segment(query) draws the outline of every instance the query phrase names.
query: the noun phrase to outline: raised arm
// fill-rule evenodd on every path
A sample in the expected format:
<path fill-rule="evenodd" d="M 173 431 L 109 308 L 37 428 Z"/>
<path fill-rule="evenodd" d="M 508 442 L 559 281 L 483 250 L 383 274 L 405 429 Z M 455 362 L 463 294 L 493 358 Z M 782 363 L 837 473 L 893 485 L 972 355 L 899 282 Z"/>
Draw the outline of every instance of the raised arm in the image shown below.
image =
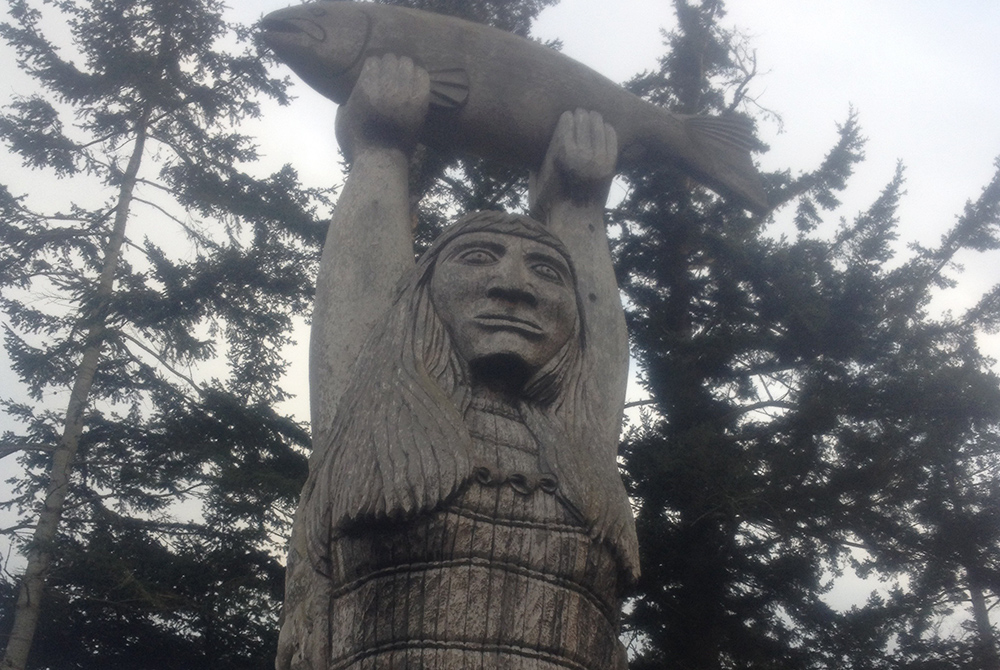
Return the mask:
<path fill-rule="evenodd" d="M 352 365 L 377 321 L 389 307 L 394 287 L 403 274 L 413 266 L 413 245 L 408 186 L 408 160 L 429 105 L 429 82 L 427 73 L 408 58 L 389 55 L 367 59 L 349 101 L 337 112 L 337 138 L 353 164 L 333 214 L 320 263 L 310 342 L 310 387 L 314 456 L 323 449 Z"/>
<path fill-rule="evenodd" d="M 531 179 L 529 193 L 532 215 L 547 224 L 568 248 L 576 269 L 578 288 L 584 309 L 585 345 L 589 351 L 590 379 L 594 381 L 588 392 L 601 394 L 599 406 L 605 415 L 592 417 L 596 426 L 608 429 L 607 441 L 616 446 L 624 401 L 628 367 L 628 342 L 623 310 L 614 273 L 604 221 L 604 210 L 617 160 L 617 138 L 614 130 L 595 111 L 564 112 L 558 123 L 542 167 Z"/>

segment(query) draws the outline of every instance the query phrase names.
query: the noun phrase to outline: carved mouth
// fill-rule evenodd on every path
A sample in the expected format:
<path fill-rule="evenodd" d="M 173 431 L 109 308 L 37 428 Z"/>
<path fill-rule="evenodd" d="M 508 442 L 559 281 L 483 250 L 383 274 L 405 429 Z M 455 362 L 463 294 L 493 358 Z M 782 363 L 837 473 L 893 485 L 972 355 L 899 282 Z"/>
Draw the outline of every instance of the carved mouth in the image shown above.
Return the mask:
<path fill-rule="evenodd" d="M 326 32 L 322 27 L 312 20 L 299 18 L 270 18 L 266 17 L 261 21 L 260 25 L 264 32 L 265 36 L 282 34 L 289 35 L 305 35 L 317 41 L 321 42 L 326 39 Z"/>
<path fill-rule="evenodd" d="M 488 313 L 477 315 L 476 320 L 486 327 L 493 329 L 499 329 L 514 330 L 530 336 L 539 336 L 544 335 L 544 331 L 539 325 L 532 321 L 505 314 L 497 314 Z"/>

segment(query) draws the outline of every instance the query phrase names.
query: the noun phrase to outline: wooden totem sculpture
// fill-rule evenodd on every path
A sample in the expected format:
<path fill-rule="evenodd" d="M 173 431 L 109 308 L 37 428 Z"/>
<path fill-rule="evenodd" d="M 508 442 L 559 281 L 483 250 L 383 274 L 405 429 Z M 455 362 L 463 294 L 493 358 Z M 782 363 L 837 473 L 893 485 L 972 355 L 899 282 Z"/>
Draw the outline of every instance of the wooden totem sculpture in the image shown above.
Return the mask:
<path fill-rule="evenodd" d="M 627 337 L 602 215 L 618 153 L 617 131 L 596 112 L 552 107 L 540 85 L 519 95 L 527 109 L 514 121 L 489 102 L 505 92 L 476 90 L 486 84 L 513 92 L 521 73 L 509 71 L 503 83 L 469 75 L 468 54 L 458 54 L 462 67 L 434 68 L 426 61 L 463 45 L 500 44 L 480 59 L 518 60 L 508 52 L 517 43 L 491 29 L 412 11 L 401 14 L 409 30 L 433 31 L 439 18 L 446 28 L 438 39 L 394 33 L 381 19 L 403 10 L 339 1 L 283 10 L 265 19 L 266 36 L 278 54 L 311 84 L 339 102 L 337 135 L 353 164 L 333 217 L 321 261 L 311 339 L 311 390 L 315 449 L 293 532 L 277 667 L 282 670 L 510 668 L 595 670 L 624 669 L 627 661 L 617 633 L 621 596 L 639 571 L 634 521 L 615 462 L 628 363 Z M 534 170 L 530 192 L 534 218 L 498 212 L 470 213 L 450 227 L 424 256 L 414 264 L 408 184 L 409 155 L 418 141 L 463 147 L 492 157 L 527 162 Z M 604 104 L 635 135 L 651 122 L 631 122 L 618 106 Z M 677 153 L 676 158 L 702 176 L 719 160 L 695 161 Z M 376 40 L 420 58 L 371 51 Z M 712 184 L 727 181 L 720 173 L 707 177 Z M 325 22 L 343 8 L 340 22 Z"/>

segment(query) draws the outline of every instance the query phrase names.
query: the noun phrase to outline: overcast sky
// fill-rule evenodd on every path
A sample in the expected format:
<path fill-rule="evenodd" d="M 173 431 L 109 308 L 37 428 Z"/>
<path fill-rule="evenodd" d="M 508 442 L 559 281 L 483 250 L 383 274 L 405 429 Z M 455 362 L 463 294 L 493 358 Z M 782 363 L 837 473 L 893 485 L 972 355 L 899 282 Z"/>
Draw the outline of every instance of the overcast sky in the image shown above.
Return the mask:
<path fill-rule="evenodd" d="M 989 0 L 730 0 L 723 25 L 746 34 L 757 56 L 760 75 L 752 91 L 762 105 L 782 115 L 785 131 L 779 135 L 777 124 L 764 122 L 760 132 L 772 150 L 758 157 L 762 168 L 804 170 L 814 167 L 836 140 L 836 124 L 844 121 L 851 106 L 858 112 L 867 142 L 867 160 L 855 173 L 842 209 L 829 219 L 849 218 L 868 205 L 891 178 L 898 160 L 906 165 L 907 193 L 901 208 L 901 240 L 933 244 L 952 223 L 967 199 L 977 196 L 994 172 L 994 161 L 1000 154 L 1000 59 L 995 41 L 1000 37 L 1000 2 Z M 665 0 L 565 0 L 544 11 L 534 26 L 535 37 L 562 39 L 565 52 L 618 82 L 637 73 L 654 67 L 663 50 L 661 30 L 673 27 L 672 3 Z M 332 123 L 335 106 L 302 86 L 292 107 L 271 112 L 263 141 L 266 154 L 278 163 L 293 162 L 315 184 L 338 181 Z M 947 301 L 959 308 L 1000 279 L 996 258 L 966 257 L 967 272 L 962 285 Z M 249 18 L 278 5 L 257 0 L 240 4 L 240 13 Z"/>
<path fill-rule="evenodd" d="M 748 34 L 762 74 L 751 91 L 762 105 L 781 114 L 785 122 L 782 135 L 775 124 L 762 125 L 762 137 L 773 149 L 758 158 L 763 170 L 814 168 L 836 139 L 836 124 L 844 120 L 853 104 L 868 140 L 866 162 L 854 176 L 840 214 L 849 218 L 865 207 L 891 178 L 898 159 L 907 166 L 907 192 L 901 211 L 900 240 L 934 244 L 971 196 L 975 198 L 994 172 L 994 161 L 1000 154 L 1000 59 L 995 41 L 1000 34 L 1000 1 L 991 0 L 730 0 L 724 25 Z M 544 12 L 536 24 L 535 37 L 562 39 L 565 52 L 618 82 L 653 66 L 663 52 L 661 32 L 674 24 L 669 0 L 564 0 Z M 288 162 L 297 167 L 310 185 L 331 185 L 340 182 L 333 131 L 334 105 L 300 84 L 296 89 L 297 100 L 288 108 L 268 107 L 265 121 L 255 128 L 272 169 Z M 959 288 L 938 300 L 938 308 L 965 308 L 1000 277 L 1000 255 L 962 258 L 967 268 Z M 26 91 L 14 73 L 9 50 L 0 50 L 0 99 Z M 251 20 L 289 3 L 258 0 L 231 0 L 240 19 Z M 995 357 L 1000 355 L 1000 340 L 993 338 L 986 344 Z M 0 155 L 0 170 L 8 170 L 12 163 Z"/>
<path fill-rule="evenodd" d="M 851 181 L 841 209 L 828 218 L 835 225 L 840 215 L 849 219 L 868 206 L 892 177 L 898 160 L 906 166 L 907 192 L 900 209 L 900 244 L 915 241 L 932 246 L 952 224 L 968 199 L 977 197 L 994 173 L 994 161 L 1000 154 L 1000 1 L 989 0 L 729 0 L 723 25 L 746 34 L 756 54 L 761 75 L 752 89 L 760 104 L 780 114 L 784 121 L 782 134 L 775 123 L 763 123 L 760 133 L 772 150 L 758 157 L 763 170 L 790 168 L 797 172 L 815 167 L 836 140 L 836 124 L 844 121 L 853 105 L 868 141 L 865 160 Z M 673 27 L 672 3 L 665 0 L 564 0 L 541 14 L 532 33 L 537 37 L 562 39 L 565 53 L 618 82 L 641 71 L 654 68 L 664 50 L 661 30 Z M 276 113 L 313 124 L 318 136 L 300 141 L 307 131 L 300 122 L 272 134 L 281 140 L 269 149 L 295 163 L 322 171 L 335 164 L 332 134 L 333 104 L 305 90 L 296 105 Z M 966 269 L 958 287 L 936 301 L 937 308 L 963 310 L 1000 279 L 1000 254 L 962 257 Z M 841 605 L 863 601 L 870 588 L 849 575 L 839 580 L 831 601 Z M 1000 338 L 992 337 L 983 345 L 1000 358 Z"/>
<path fill-rule="evenodd" d="M 996 42 L 1000 34 L 1000 1 L 991 0 L 730 0 L 723 25 L 746 34 L 757 56 L 760 76 L 751 91 L 761 105 L 782 115 L 783 133 L 775 123 L 762 123 L 761 134 L 772 150 L 758 157 L 762 170 L 814 168 L 836 141 L 836 124 L 844 121 L 853 105 L 868 140 L 865 162 L 855 171 L 841 209 L 828 217 L 832 226 L 866 208 L 892 177 L 898 160 L 906 166 L 907 192 L 900 209 L 900 246 L 912 241 L 932 246 L 951 225 L 968 199 L 977 197 L 995 171 L 994 161 L 1000 154 L 1000 58 Z M 655 66 L 664 51 L 661 31 L 675 25 L 669 0 L 563 0 L 543 13 L 533 28 L 535 37 L 562 39 L 565 53 L 618 82 Z M 267 133 L 266 148 L 273 158 L 299 165 L 307 179 L 326 179 L 337 166 L 332 127 L 335 105 L 301 86 L 300 99 L 289 108 L 272 112 L 275 124 Z M 936 309 L 964 310 L 1000 278 L 1000 252 L 985 256 L 967 255 L 960 260 L 967 266 L 958 286 L 935 301 Z M 845 574 L 828 597 L 831 604 L 842 606 L 863 602 L 874 585 Z M 994 357 L 1000 357 L 1000 337 L 992 336 L 982 343 Z M 305 362 L 301 358 L 295 374 L 305 374 Z"/>
<path fill-rule="evenodd" d="M 797 172 L 815 167 L 836 140 L 836 124 L 844 121 L 853 105 L 867 139 L 866 160 L 856 171 L 840 209 L 827 217 L 832 228 L 841 216 L 851 218 L 869 205 L 891 178 L 898 160 L 906 166 L 906 193 L 900 209 L 900 249 L 909 241 L 933 246 L 951 225 L 967 200 L 978 196 L 993 174 L 1000 151 L 1000 59 L 995 41 L 1000 34 L 1000 3 L 995 0 L 753 0 L 729 0 L 723 25 L 747 35 L 761 73 L 751 91 L 760 104 L 783 117 L 783 133 L 776 123 L 763 122 L 760 131 L 772 150 L 757 157 L 763 170 L 790 168 Z M 535 37 L 562 39 L 565 53 L 618 82 L 655 66 L 664 51 L 661 31 L 674 27 L 672 4 L 666 0 L 565 0 L 543 12 L 534 26 Z M 292 162 L 314 185 L 338 183 L 336 147 L 332 129 L 335 105 L 300 84 L 292 107 L 270 109 L 262 139 L 265 153 L 277 163 Z M 1000 279 L 998 255 L 967 255 L 960 257 L 966 269 L 958 287 L 937 298 L 935 308 L 961 311 Z M 273 6 L 260 0 L 239 5 L 247 19 Z M 1000 338 L 990 337 L 983 344 L 995 357 L 1000 355 Z"/>

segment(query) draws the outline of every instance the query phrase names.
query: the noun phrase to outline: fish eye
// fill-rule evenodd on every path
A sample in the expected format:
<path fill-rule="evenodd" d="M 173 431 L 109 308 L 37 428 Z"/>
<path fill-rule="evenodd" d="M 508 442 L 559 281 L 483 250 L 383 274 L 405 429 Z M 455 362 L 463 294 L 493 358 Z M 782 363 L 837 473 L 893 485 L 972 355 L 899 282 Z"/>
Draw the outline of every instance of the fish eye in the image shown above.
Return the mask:
<path fill-rule="evenodd" d="M 555 267 L 551 264 L 544 262 L 536 262 L 531 265 L 532 271 L 544 279 L 558 283 L 563 283 L 562 273 Z"/>
<path fill-rule="evenodd" d="M 458 258 L 461 262 L 472 265 L 487 265 L 495 262 L 499 259 L 494 253 L 487 249 L 480 247 L 476 247 L 467 250 L 460 254 Z"/>

